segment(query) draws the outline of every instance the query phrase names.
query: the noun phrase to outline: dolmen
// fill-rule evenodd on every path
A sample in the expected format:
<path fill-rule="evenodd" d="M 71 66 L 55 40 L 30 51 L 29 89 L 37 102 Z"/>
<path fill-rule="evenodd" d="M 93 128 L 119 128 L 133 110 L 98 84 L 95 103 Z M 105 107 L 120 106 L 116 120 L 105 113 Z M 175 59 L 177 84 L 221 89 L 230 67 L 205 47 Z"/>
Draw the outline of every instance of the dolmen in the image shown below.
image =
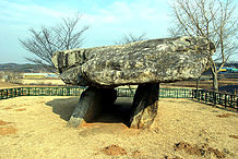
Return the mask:
<path fill-rule="evenodd" d="M 168 83 L 172 82 L 198 78 L 207 68 L 212 55 L 215 51 L 215 46 L 211 41 L 203 37 L 189 37 L 184 37 L 169 38 L 159 39 L 155 39 L 135 42 L 123 45 L 108 46 L 100 47 L 75 49 L 63 51 L 57 51 L 52 57 L 52 61 L 60 74 L 60 78 L 67 84 L 82 86 L 87 86 L 87 89 L 82 93 L 78 103 L 68 123 L 72 127 L 78 127 L 84 122 L 96 118 L 100 113 L 103 107 L 112 106 L 117 97 L 116 87 L 126 85 L 138 85 L 131 108 L 131 112 L 130 127 L 140 129 L 150 128 L 157 114 L 159 89 L 159 83 Z"/>

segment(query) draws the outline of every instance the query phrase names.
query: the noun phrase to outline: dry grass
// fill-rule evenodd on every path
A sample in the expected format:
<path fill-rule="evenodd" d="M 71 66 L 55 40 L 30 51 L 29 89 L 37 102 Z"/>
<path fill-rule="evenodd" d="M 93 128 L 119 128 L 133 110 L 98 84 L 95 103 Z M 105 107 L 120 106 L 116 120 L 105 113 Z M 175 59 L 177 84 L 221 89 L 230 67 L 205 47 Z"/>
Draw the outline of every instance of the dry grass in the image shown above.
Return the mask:
<path fill-rule="evenodd" d="M 238 158 L 237 136 L 238 128 L 237 126 L 238 120 L 237 114 L 230 112 L 227 118 L 221 118 L 216 116 L 228 113 L 224 110 L 215 108 L 185 99 L 162 99 L 159 103 L 158 116 L 153 127 L 149 130 L 134 130 L 130 129 L 124 124 L 118 121 L 107 123 L 103 122 L 93 123 L 85 123 L 83 127 L 79 129 L 73 129 L 66 127 L 67 121 L 70 117 L 74 108 L 78 101 L 78 97 L 19 97 L 0 101 L 0 115 L 2 123 L 6 122 L 10 124 L 0 126 L 0 133 L 5 135 L 0 135 L 0 158 L 6 158 L 10 159 L 17 158 L 32 158 L 36 159 L 41 158 L 66 158 L 105 159 L 114 157 L 123 159 L 134 158 L 159 159 L 166 158 L 175 159 L 191 159 L 218 158 L 219 153 L 223 154 L 228 158 Z M 186 143 L 190 148 L 200 150 L 205 150 L 205 154 L 201 155 L 189 154 L 189 150 L 181 149 L 175 150 L 175 144 Z M 23 105 L 28 110 L 19 112 L 13 110 Z M 118 154 L 113 157 L 105 153 L 106 149 L 110 150 L 110 154 Z M 11 107 L 14 109 L 3 109 L 1 108 Z M 206 148 L 202 149 L 205 144 Z"/>

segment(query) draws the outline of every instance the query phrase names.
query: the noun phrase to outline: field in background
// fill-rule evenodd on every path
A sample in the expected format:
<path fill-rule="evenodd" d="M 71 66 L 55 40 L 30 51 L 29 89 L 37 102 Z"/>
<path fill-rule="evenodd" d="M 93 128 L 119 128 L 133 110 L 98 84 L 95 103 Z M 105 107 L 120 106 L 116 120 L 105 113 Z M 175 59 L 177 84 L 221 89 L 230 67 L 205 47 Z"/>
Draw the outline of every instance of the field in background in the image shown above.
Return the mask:
<path fill-rule="evenodd" d="M 220 92 L 225 93 L 230 93 L 234 94 L 236 92 L 237 94 L 238 88 L 238 73 L 234 73 L 230 74 L 221 74 L 218 76 L 219 90 Z M 167 87 L 183 87 L 196 88 L 197 84 L 197 81 L 195 80 L 191 80 L 193 81 L 182 81 L 171 83 L 167 83 L 161 84 L 162 86 Z M 206 76 L 202 76 L 199 87 L 206 90 L 211 91 L 212 91 L 213 85 L 212 76 L 210 75 L 204 75 Z"/>
<path fill-rule="evenodd" d="M 25 87 L 46 87 L 46 85 L 42 85 L 32 84 L 28 85 L 30 84 L 21 84 L 17 83 L 3 82 L 0 81 L 0 89 L 10 88 Z"/>

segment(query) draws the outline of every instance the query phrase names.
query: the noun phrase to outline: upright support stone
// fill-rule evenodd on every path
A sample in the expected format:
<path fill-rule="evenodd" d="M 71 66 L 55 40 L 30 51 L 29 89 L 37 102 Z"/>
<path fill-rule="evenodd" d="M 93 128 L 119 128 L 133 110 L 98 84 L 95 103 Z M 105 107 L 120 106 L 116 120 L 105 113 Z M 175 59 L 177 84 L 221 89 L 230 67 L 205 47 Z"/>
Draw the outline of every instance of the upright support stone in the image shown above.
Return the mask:
<path fill-rule="evenodd" d="M 76 128 L 76 127 L 80 127 L 83 122 L 86 121 L 86 122 L 95 119 L 101 112 L 102 108 L 109 105 L 113 105 L 117 97 L 116 92 L 117 94 L 116 90 L 112 89 L 100 89 L 93 87 L 89 87 L 83 92 L 80 98 L 78 103 L 75 108 L 73 113 L 69 121 L 68 122 L 68 126 Z"/>
<path fill-rule="evenodd" d="M 130 127 L 132 128 L 139 129 L 143 129 L 148 128 L 152 125 L 157 114 L 158 102 L 157 102 L 159 94 L 159 85 L 158 83 L 156 84 L 147 84 L 139 85 L 136 91 L 136 94 L 135 94 L 132 106 L 131 125 Z"/>

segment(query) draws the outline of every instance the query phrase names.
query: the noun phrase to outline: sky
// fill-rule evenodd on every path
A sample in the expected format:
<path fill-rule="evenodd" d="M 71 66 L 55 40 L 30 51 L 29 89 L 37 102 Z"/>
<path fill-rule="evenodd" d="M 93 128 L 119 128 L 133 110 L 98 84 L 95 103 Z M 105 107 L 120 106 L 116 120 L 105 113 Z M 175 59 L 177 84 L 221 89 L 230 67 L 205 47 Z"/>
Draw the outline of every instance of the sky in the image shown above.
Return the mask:
<path fill-rule="evenodd" d="M 53 26 L 62 21 L 62 17 L 66 18 L 74 15 L 78 13 L 82 16 L 80 22 L 81 27 L 87 25 L 90 27 L 83 36 L 85 38 L 82 47 L 85 48 L 109 45 L 114 45 L 115 41 L 119 41 L 123 36 L 130 33 L 137 36 L 146 33 L 146 38 L 151 39 L 168 37 L 168 27 L 170 27 L 172 22 L 171 9 L 170 7 L 172 0 L 0 0 L 0 63 L 6 63 L 10 62 L 15 63 L 28 63 L 25 59 L 27 57 L 34 57 L 33 54 L 24 49 L 18 40 L 30 37 L 29 29 L 32 28 L 39 30 L 41 26 Z"/>
<path fill-rule="evenodd" d="M 69 17 L 78 13 L 82 16 L 80 22 L 80 26 L 88 25 L 90 28 L 83 35 L 85 39 L 82 46 L 84 48 L 109 45 L 113 45 L 125 35 L 130 33 L 137 36 L 146 33 L 146 37 L 149 39 L 158 38 L 162 38 L 167 36 L 167 28 L 171 19 L 169 15 L 169 1 L 155 0 L 111 0 L 34 0 L 0 0 L 0 63 L 14 62 L 15 63 L 27 63 L 24 57 L 33 57 L 33 54 L 24 49 L 18 40 L 30 37 L 29 29 L 33 28 L 37 30 L 42 26 L 53 26 L 62 21 L 61 17 Z"/>

